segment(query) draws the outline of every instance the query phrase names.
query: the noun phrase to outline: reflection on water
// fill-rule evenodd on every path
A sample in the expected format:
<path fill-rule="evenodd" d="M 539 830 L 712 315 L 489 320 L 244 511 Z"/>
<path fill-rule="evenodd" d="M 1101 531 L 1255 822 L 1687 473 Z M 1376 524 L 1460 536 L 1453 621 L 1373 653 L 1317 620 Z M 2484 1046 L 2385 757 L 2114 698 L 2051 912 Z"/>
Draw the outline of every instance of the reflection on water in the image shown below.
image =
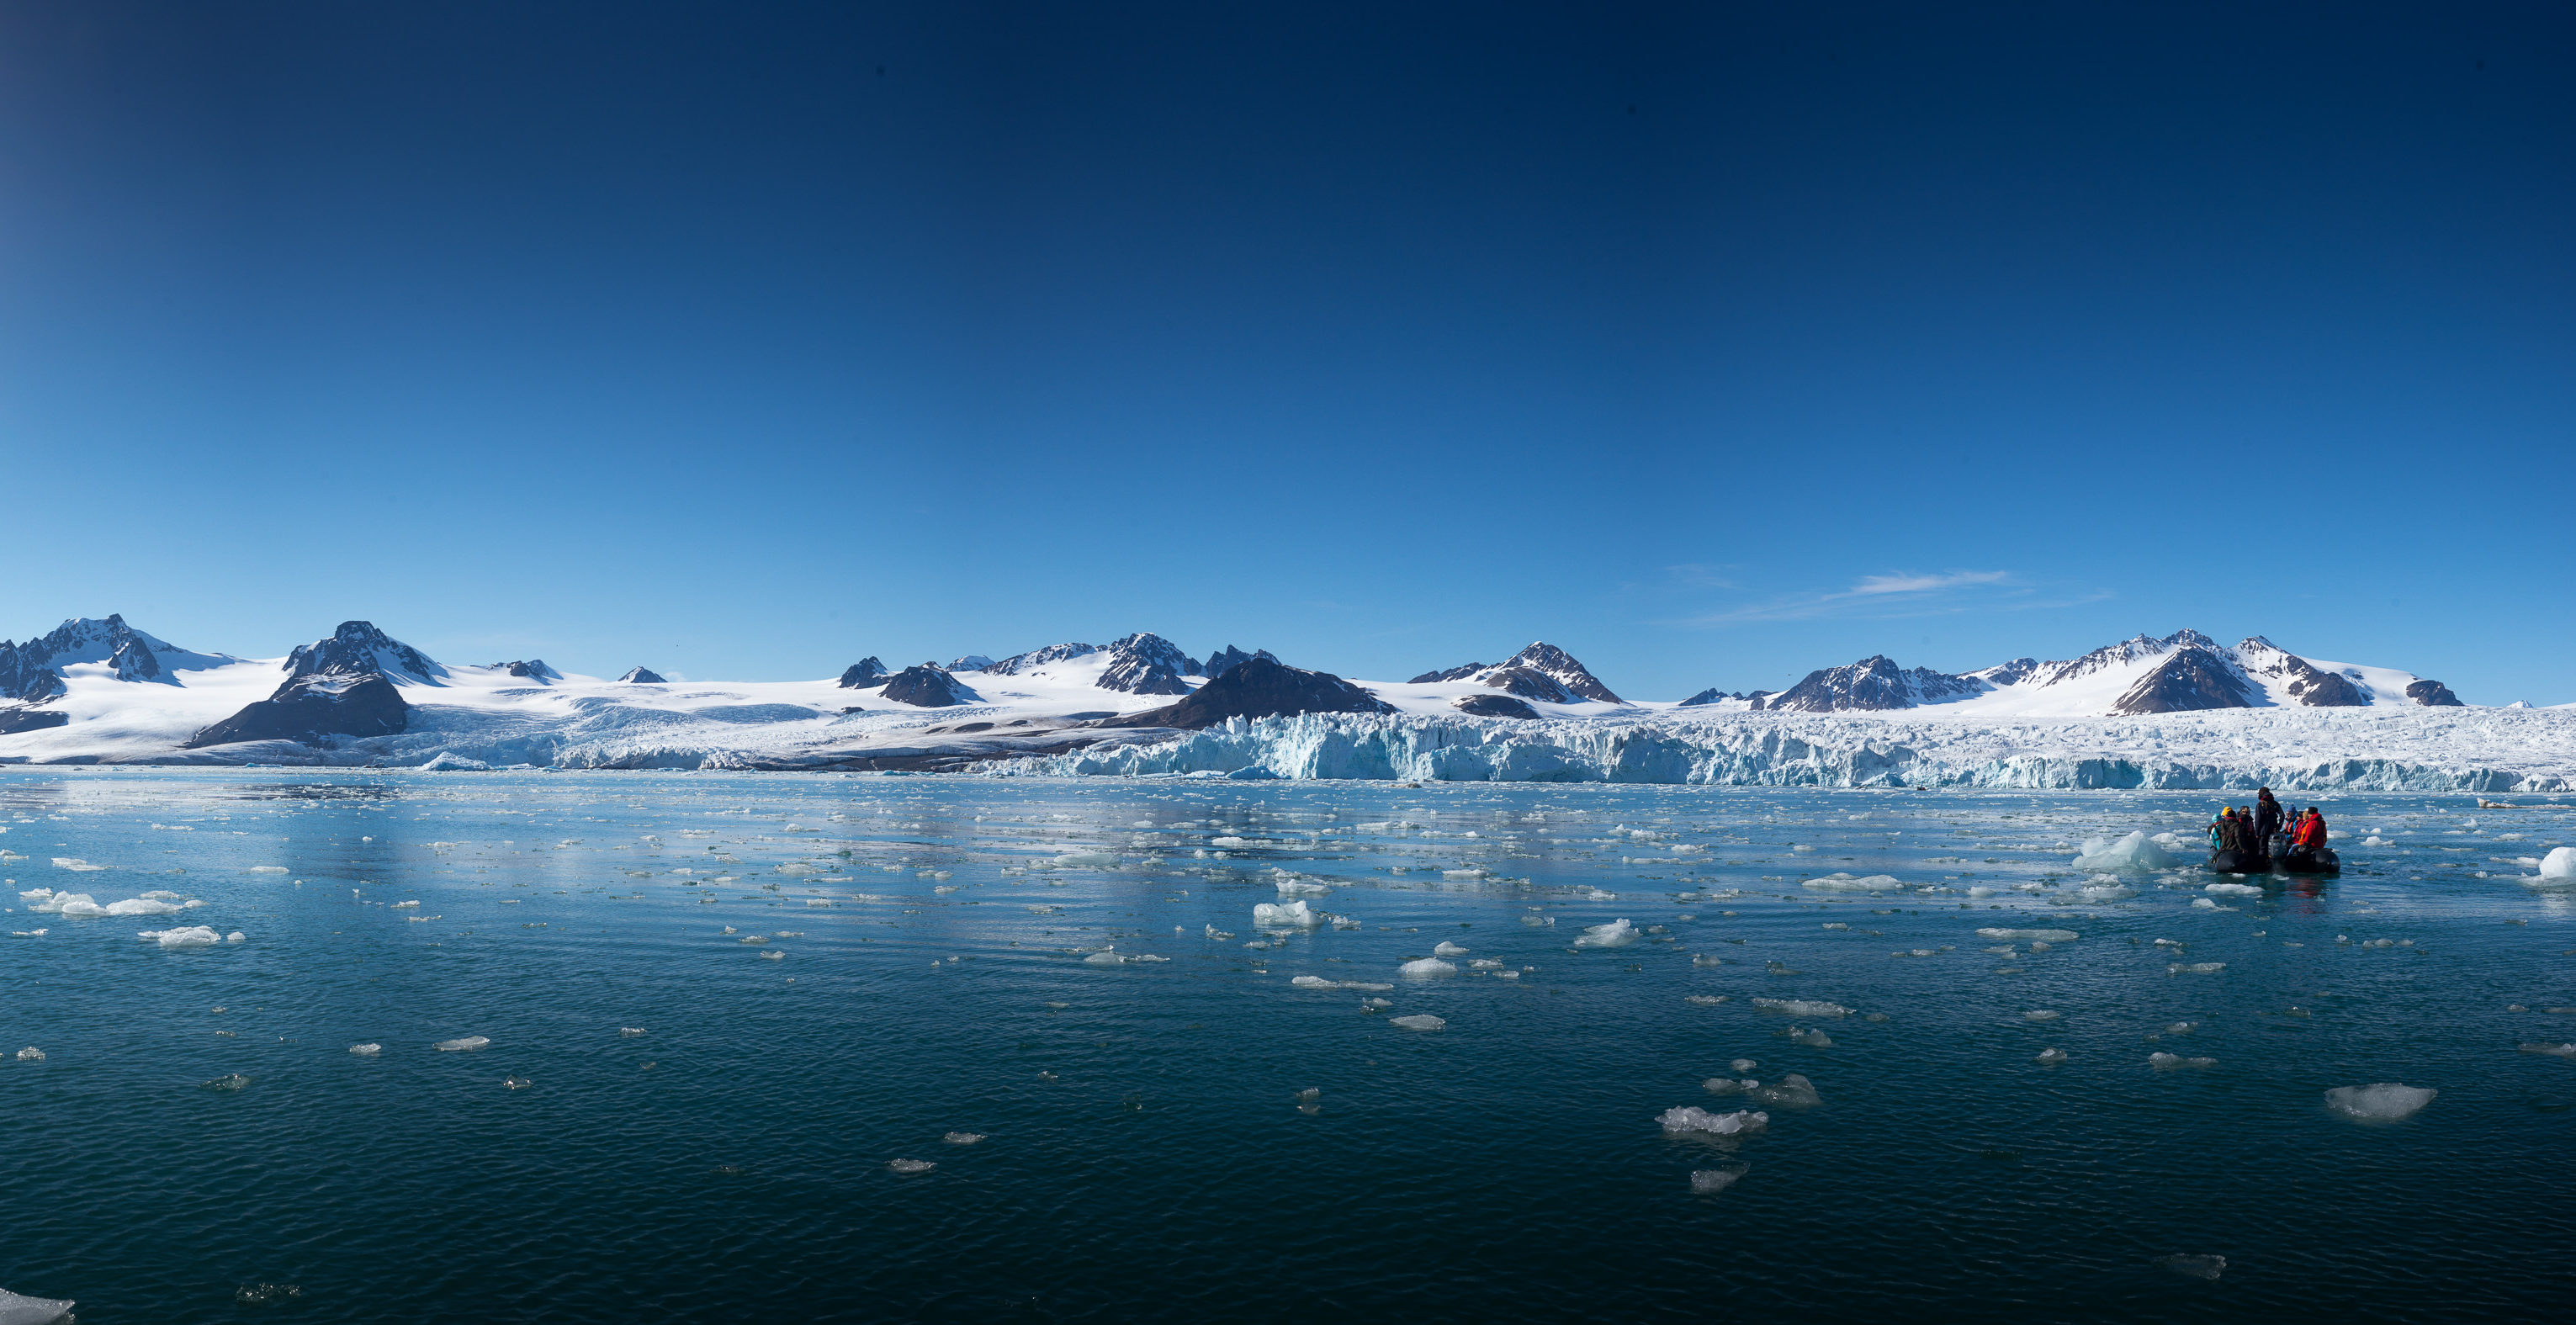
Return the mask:
<path fill-rule="evenodd" d="M 1265 784 L 650 774 L 341 774 L 52 769 L 0 772 L 8 999 L 0 1002 L 0 1133 L 7 1159 L 0 1287 L 81 1301 L 84 1322 L 234 1320 L 246 1307 L 339 1320 L 1307 1317 L 1358 1312 L 1497 1317 L 1903 1310 L 2055 1320 L 2113 1313 L 2199 1319 L 2543 1315 L 2562 1299 L 2573 1060 L 2537 1050 L 2576 1038 L 2576 914 L 2514 880 L 2576 828 L 2567 805 L 2466 813 L 2460 801 L 2357 796 L 2330 803 L 2347 872 L 2213 895 L 2196 868 L 2102 880 L 2069 867 L 2087 839 L 2173 831 L 2186 858 L 2211 805 L 2163 794 L 1959 794 L 1505 785 Z M 2326 1090 L 2387 1082 L 2438 1092 L 2404 1121 L 2360 1122 L 2326 1107 Z M 166 901 L 178 915 L 68 918 L 48 894 Z M 203 923 L 244 942 L 171 949 L 135 934 Z"/>

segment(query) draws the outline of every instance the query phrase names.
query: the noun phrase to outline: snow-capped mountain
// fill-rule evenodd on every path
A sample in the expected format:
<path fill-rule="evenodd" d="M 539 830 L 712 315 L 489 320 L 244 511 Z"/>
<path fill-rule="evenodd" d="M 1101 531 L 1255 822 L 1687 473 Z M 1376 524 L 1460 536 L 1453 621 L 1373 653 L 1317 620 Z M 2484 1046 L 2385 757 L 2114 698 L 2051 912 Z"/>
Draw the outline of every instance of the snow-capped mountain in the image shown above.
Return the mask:
<path fill-rule="evenodd" d="M 1406 684 L 1417 685 L 1469 682 L 1490 687 L 1530 700 L 1559 705 L 1593 702 L 1617 705 L 1625 703 L 1581 663 L 1556 645 L 1536 641 L 1502 663 L 1493 665 L 1474 663 L 1419 675 Z"/>
<path fill-rule="evenodd" d="M 2195 632 L 2135 638 L 2062 662 L 2026 658 L 1958 675 L 1879 658 L 1817 671 L 1782 694 L 1704 691 L 1683 702 L 1623 701 L 1566 651 L 1540 642 L 1497 664 L 1470 664 L 1400 682 L 1348 680 L 1228 646 L 1199 666 L 1163 637 L 1137 631 L 1106 647 L 1063 643 L 962 672 L 926 662 L 893 674 L 871 657 L 836 679 L 675 685 L 640 667 L 615 680 L 565 673 L 534 659 L 481 667 L 443 664 L 362 620 L 264 661 L 180 650 L 113 618 L 76 620 L 25 644 L 0 644 L 0 763 L 110 762 L 477 767 L 1001 770 L 1274 776 L 1444 777 L 1865 785 L 2406 787 L 2552 791 L 2576 787 L 2576 710 L 2469 708 L 2439 682 L 2396 670 L 2293 655 L 2257 636 L 2227 647 Z"/>
<path fill-rule="evenodd" d="M 1815 713 L 1936 708 L 1976 717 L 2137 715 L 2237 708 L 2407 706 L 2458 706 L 2459 699 L 2441 683 L 2391 669 L 2307 660 L 2256 635 L 2229 647 L 2187 628 L 2160 639 L 2143 635 L 2065 661 L 2041 662 L 2027 657 L 1962 675 L 1900 666 L 1881 655 L 1811 673 L 1791 689 L 1770 696 L 1694 696 L 1687 704 Z"/>

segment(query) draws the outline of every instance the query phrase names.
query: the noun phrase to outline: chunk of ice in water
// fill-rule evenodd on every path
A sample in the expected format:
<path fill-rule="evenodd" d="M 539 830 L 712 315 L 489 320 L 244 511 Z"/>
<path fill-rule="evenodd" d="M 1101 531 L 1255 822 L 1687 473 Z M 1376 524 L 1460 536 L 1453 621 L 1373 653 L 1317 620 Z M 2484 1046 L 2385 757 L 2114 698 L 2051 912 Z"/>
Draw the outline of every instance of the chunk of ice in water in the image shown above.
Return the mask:
<path fill-rule="evenodd" d="M 2397 1083 L 2375 1083 L 2370 1085 L 2333 1088 L 2323 1093 L 2328 1106 L 2338 1112 L 2356 1120 L 2377 1122 L 2401 1120 L 2412 1116 L 2427 1106 L 2439 1092 L 2435 1089 L 2411 1087 Z"/>
<path fill-rule="evenodd" d="M 2576 1058 L 2576 1043 L 2523 1043 L 2517 1046 L 2521 1053 Z"/>
<path fill-rule="evenodd" d="M 1311 975 L 1300 975 L 1292 977 L 1290 984 L 1294 987 L 1318 989 L 1334 989 L 1339 987 L 1338 982 Z"/>
<path fill-rule="evenodd" d="M 1811 1000 L 1780 999 L 1756 997 L 1751 1000 L 1752 1006 L 1764 1010 L 1781 1012 L 1804 1017 L 1841 1017 L 1850 1015 L 1853 1010 L 1837 1003 Z"/>
<path fill-rule="evenodd" d="M 487 1047 L 491 1042 L 488 1037 L 477 1035 L 446 1040 L 434 1043 L 433 1048 L 439 1051 L 475 1051 Z"/>
<path fill-rule="evenodd" d="M 1785 1075 L 1774 1085 L 1749 1087 L 1747 1092 L 1758 1102 L 1777 1107 L 1801 1109 L 1819 1106 L 1823 1102 L 1809 1079 L 1800 1074 L 1791 1073 Z"/>
<path fill-rule="evenodd" d="M 2220 1278 L 2226 1267 L 2226 1257 L 2216 1255 L 2174 1254 L 2156 1258 L 2153 1263 L 2175 1273 L 2207 1281 L 2214 1281 Z"/>
<path fill-rule="evenodd" d="M 2561 846 L 2553 849 L 2543 858 L 2539 870 L 2540 877 L 2547 879 L 2576 881 L 2576 847 Z"/>
<path fill-rule="evenodd" d="M 1741 1110 L 1725 1113 L 1713 1113 L 1694 1106 L 1681 1106 L 1666 1111 L 1656 1119 L 1666 1132 L 1685 1133 L 1702 1132 L 1717 1135 L 1735 1135 L 1760 1130 L 1767 1126 L 1768 1113 L 1752 1110 Z"/>
<path fill-rule="evenodd" d="M 2229 896 L 2260 896 L 2263 890 L 2260 886 L 2231 882 L 2214 882 L 2206 885 L 2204 890 L 2211 894 Z"/>
<path fill-rule="evenodd" d="M 2054 1066 L 2063 1063 L 2068 1060 L 2068 1055 L 2062 1050 L 2053 1047 L 2042 1051 L 2033 1060 L 2041 1064 Z"/>
<path fill-rule="evenodd" d="M 2033 1010 L 2022 1013 L 2023 1017 L 2026 1021 L 2037 1022 L 2053 1021 L 2059 1019 L 2062 1014 L 2053 1010 Z"/>
<path fill-rule="evenodd" d="M 2222 962 L 2205 962 L 2201 963 L 2184 963 L 2168 964 L 2168 975 L 2189 974 L 2215 974 L 2223 971 L 2227 964 Z"/>
<path fill-rule="evenodd" d="M 2166 1052 L 2155 1052 L 2150 1055 L 2149 1062 L 2152 1067 L 2167 1070 L 2180 1068 L 2207 1069 L 2216 1065 L 2216 1059 L 2208 1057 L 2184 1057 Z"/>
<path fill-rule="evenodd" d="M 1738 1058 L 1730 1062 L 1730 1069 L 1738 1073 L 1746 1073 L 1755 1070 L 1758 1066 L 1757 1061 L 1749 1058 Z"/>
<path fill-rule="evenodd" d="M 2073 862 L 2075 868 L 2093 871 L 2149 872 L 2171 868 L 2175 862 L 2168 854 L 2142 831 L 2135 831 L 2117 840 L 2095 838 L 2086 840 L 2082 852 Z"/>
<path fill-rule="evenodd" d="M 1685 1001 L 1694 1005 L 1707 1006 L 1715 1006 L 1727 1001 L 1724 996 L 1691 995 L 1685 997 Z"/>
<path fill-rule="evenodd" d="M 1451 957 L 1469 954 L 1470 949 L 1450 941 L 1443 941 L 1436 946 L 1434 950 L 1435 956 L 1446 957 Z"/>
<path fill-rule="evenodd" d="M 371 1057 L 379 1055 L 382 1050 L 381 1044 L 371 1042 L 352 1045 L 348 1050 L 352 1055 Z"/>
<path fill-rule="evenodd" d="M 1610 923 L 1586 927 L 1572 942 L 1578 947 L 1623 947 L 1637 942 L 1642 933 L 1625 918 L 1619 918 Z"/>
<path fill-rule="evenodd" d="M 890 1160 L 887 1166 L 890 1171 L 899 1174 L 917 1174 L 929 1172 L 937 1167 L 935 1162 L 901 1158 Z"/>
<path fill-rule="evenodd" d="M 619 1033 L 620 1037 L 638 1037 L 647 1034 L 646 1028 L 636 1027 L 619 1027 Z"/>
<path fill-rule="evenodd" d="M 1793 1043 L 1812 1048 L 1830 1048 L 1834 1046 L 1834 1041 L 1822 1031 L 1796 1027 L 1788 1027 L 1779 1033 Z"/>
<path fill-rule="evenodd" d="M 19 1061 L 27 1062 L 42 1061 L 46 1060 L 46 1054 L 40 1049 L 29 1045 L 16 1052 L 15 1058 Z"/>
<path fill-rule="evenodd" d="M 72 1300 L 46 1299 L 26 1296 L 0 1289 L 0 1325 L 54 1325 L 68 1317 L 75 1304 Z"/>
<path fill-rule="evenodd" d="M 1820 891 L 1870 893 L 1902 890 L 1907 885 L 1894 877 L 1885 874 L 1860 877 L 1841 872 L 1803 881 L 1802 887 Z"/>
<path fill-rule="evenodd" d="M 1740 1093 L 1758 1086 L 1758 1081 L 1725 1077 L 1712 1077 L 1703 1081 L 1703 1088 L 1710 1093 L 1721 1095 Z"/>
<path fill-rule="evenodd" d="M 1380 1009 L 1393 1006 L 1390 1000 L 1374 997 L 1361 1000 L 1361 1006 L 1365 1008 Z"/>
<path fill-rule="evenodd" d="M 1720 1169 L 1694 1170 L 1690 1176 L 1690 1189 L 1693 1195 L 1714 1195 L 1725 1190 L 1749 1171 L 1749 1166 L 1734 1166 Z"/>
<path fill-rule="evenodd" d="M 1992 941 L 2041 941 L 2053 943 L 2075 942 L 2079 937 L 2077 932 L 2058 929 L 1981 928 L 1976 931 L 1977 936 Z"/>
<path fill-rule="evenodd" d="M 953 1145 L 972 1145 L 986 1139 L 986 1134 L 953 1131 L 943 1134 L 943 1142 Z"/>
<path fill-rule="evenodd" d="M 237 1092 L 244 1089 L 252 1082 L 252 1078 L 242 1074 L 234 1073 L 201 1083 L 201 1088 L 222 1092 Z"/>
<path fill-rule="evenodd" d="M 1436 1031 L 1444 1029 L 1447 1023 L 1443 1018 L 1429 1014 L 1414 1014 L 1389 1019 L 1390 1024 L 1412 1030 L 1427 1031 Z"/>
<path fill-rule="evenodd" d="M 513 1075 L 506 1076 L 503 1083 L 506 1089 L 517 1090 L 529 1088 L 533 1085 L 532 1081 L 526 1078 Z"/>
<path fill-rule="evenodd" d="M 1305 900 L 1299 899 L 1284 903 L 1261 903 L 1254 906 L 1254 922 L 1257 927 L 1270 928 L 1316 928 L 1330 923 L 1331 917 L 1325 913 L 1317 911 Z"/>
<path fill-rule="evenodd" d="M 142 931 L 137 934 L 138 939 L 156 942 L 165 949 L 211 946 L 223 941 L 213 929 L 201 925 L 160 931 Z"/>
<path fill-rule="evenodd" d="M 1457 969 L 1454 964 L 1435 958 L 1422 958 L 1403 963 L 1398 970 L 1405 977 L 1424 978 L 1455 974 Z"/>

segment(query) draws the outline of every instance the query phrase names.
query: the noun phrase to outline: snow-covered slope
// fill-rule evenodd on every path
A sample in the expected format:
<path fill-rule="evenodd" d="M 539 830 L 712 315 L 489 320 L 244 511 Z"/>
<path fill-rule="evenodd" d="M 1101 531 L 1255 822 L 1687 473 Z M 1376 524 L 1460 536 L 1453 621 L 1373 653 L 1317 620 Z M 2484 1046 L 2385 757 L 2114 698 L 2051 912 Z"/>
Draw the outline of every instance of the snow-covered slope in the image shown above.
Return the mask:
<path fill-rule="evenodd" d="M 245 659 L 180 649 L 112 618 L 76 621 L 0 655 L 29 694 L 0 695 L 0 762 L 138 762 L 670 768 L 1006 768 L 1018 772 L 1605 779 L 1823 784 L 1945 783 L 2070 786 L 2395 786 L 2544 791 L 2576 785 L 2576 709 L 2473 709 L 2409 672 L 2304 658 L 2257 638 L 2226 647 L 2190 632 L 2129 640 L 2062 663 L 2025 659 L 1961 676 L 1901 667 L 1882 657 L 1819 672 L 1777 697 L 1694 696 L 1695 705 L 1621 700 L 1565 651 L 1538 643 L 1505 662 L 1359 686 L 1396 711 L 1233 720 L 1197 733 L 1109 722 L 1169 709 L 1207 683 L 1169 641 L 1140 631 L 1106 646 L 1065 643 L 963 671 L 924 663 L 888 676 L 881 666 L 801 682 L 671 683 L 639 668 L 615 680 L 564 673 L 533 660 L 482 667 L 441 663 L 360 620 L 278 658 Z M 1214 658 L 1229 667 L 1250 656 L 1229 647 Z"/>

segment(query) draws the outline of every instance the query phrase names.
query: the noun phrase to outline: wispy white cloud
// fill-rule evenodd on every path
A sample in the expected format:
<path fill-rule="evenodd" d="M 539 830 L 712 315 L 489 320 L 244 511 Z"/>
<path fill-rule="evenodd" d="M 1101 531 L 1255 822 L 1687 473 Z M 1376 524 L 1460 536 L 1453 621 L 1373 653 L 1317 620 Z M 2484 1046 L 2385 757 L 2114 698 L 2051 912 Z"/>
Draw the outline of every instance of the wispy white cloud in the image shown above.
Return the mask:
<path fill-rule="evenodd" d="M 2023 605 L 2009 601 L 2032 593 L 2014 572 L 1998 570 L 1955 570 L 1935 573 L 1903 572 L 1864 576 L 1847 589 L 1785 596 L 1724 611 L 1687 618 L 1677 624 L 1708 626 L 1750 622 L 1799 620 L 1838 616 L 1885 618 L 1936 615 L 1978 609 L 1990 610 Z"/>

